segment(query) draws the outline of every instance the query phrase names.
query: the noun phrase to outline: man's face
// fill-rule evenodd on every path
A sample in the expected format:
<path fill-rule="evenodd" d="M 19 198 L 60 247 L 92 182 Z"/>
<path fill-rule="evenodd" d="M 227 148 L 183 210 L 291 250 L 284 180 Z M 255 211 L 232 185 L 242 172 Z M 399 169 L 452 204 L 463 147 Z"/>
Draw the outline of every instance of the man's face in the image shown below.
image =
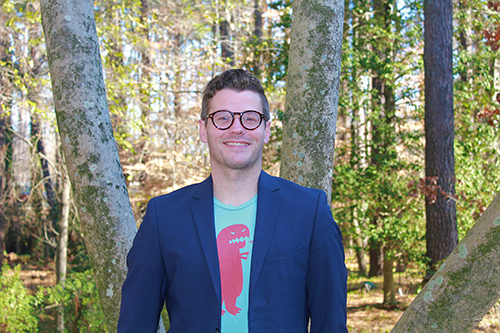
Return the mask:
<path fill-rule="evenodd" d="M 260 126 L 254 130 L 247 130 L 242 126 L 238 115 L 235 115 L 234 121 L 231 127 L 226 130 L 220 130 L 215 127 L 210 119 L 199 121 L 199 129 L 201 141 L 209 145 L 211 164 L 212 170 L 260 170 L 262 163 L 262 153 L 263 145 L 269 141 L 270 133 L 270 122 L 262 122 Z M 248 90 L 239 92 L 231 89 L 222 89 L 216 93 L 210 101 L 208 112 L 210 114 L 220 110 L 226 110 L 234 112 L 241 112 L 249 110 L 255 110 L 263 114 L 261 98 L 258 93 Z"/>

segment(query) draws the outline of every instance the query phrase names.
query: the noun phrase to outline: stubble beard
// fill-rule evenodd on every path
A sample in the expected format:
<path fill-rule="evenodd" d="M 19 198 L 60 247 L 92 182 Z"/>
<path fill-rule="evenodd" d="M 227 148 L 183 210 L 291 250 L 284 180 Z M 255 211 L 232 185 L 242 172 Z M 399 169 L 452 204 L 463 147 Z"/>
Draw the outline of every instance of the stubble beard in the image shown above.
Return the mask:
<path fill-rule="evenodd" d="M 211 156 L 211 166 L 218 165 L 219 169 L 230 171 L 228 170 L 242 171 L 247 170 L 251 170 L 258 167 L 259 171 L 262 167 L 262 161 L 263 143 L 259 150 L 250 156 L 247 160 L 239 162 L 235 162 L 230 158 L 221 153 L 216 156 Z"/>

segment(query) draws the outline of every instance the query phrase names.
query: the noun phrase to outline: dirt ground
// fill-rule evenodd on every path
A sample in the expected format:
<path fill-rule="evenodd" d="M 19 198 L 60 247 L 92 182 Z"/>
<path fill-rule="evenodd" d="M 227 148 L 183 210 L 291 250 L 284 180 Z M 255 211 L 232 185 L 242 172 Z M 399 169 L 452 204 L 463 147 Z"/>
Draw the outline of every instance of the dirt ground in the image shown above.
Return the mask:
<path fill-rule="evenodd" d="M 398 306 L 396 309 L 389 309 L 382 306 L 383 296 L 382 289 L 378 288 L 370 291 L 362 290 L 349 292 L 347 303 L 347 314 L 348 318 L 347 323 L 350 332 L 362 333 L 375 332 L 390 332 L 405 310 L 417 295 L 406 295 L 402 294 L 397 296 Z M 473 332 L 475 333 L 484 332 L 492 333 L 495 332 L 500 332 L 500 308 L 497 304 L 485 317 Z"/>
<path fill-rule="evenodd" d="M 403 273 L 402 274 L 396 273 L 395 278 L 397 294 L 397 305 L 395 309 L 391 309 L 382 305 L 383 300 L 382 277 L 373 278 L 369 281 L 373 283 L 374 289 L 368 290 L 357 281 L 348 283 L 348 290 L 349 288 L 347 303 L 347 324 L 350 332 L 362 333 L 381 332 L 390 332 L 404 312 L 416 296 L 417 289 L 420 283 L 421 277 L 410 277 Z M 473 331 L 474 333 L 485 332 L 489 333 L 500 332 L 500 305 L 498 302 L 488 313 Z"/>
<path fill-rule="evenodd" d="M 25 258 L 18 257 L 15 253 L 10 253 L 5 256 L 4 262 L 8 262 L 7 263 L 11 269 L 18 265 L 21 265 L 20 279 L 22 280 L 25 287 L 33 292 L 37 291 L 39 287 L 47 287 L 54 286 L 56 282 L 56 278 L 55 273 L 53 267 L 40 267 L 27 262 Z M 14 271 L 12 270 L 7 273 L 7 276 L 14 275 Z M 49 266 L 53 266 L 52 262 Z"/>

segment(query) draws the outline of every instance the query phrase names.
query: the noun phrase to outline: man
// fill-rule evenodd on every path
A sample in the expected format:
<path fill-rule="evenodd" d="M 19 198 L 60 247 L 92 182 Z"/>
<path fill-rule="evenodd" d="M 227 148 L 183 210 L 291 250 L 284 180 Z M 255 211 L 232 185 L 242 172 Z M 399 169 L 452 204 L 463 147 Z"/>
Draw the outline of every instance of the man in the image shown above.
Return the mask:
<path fill-rule="evenodd" d="M 310 332 L 346 332 L 346 271 L 340 231 L 333 219 L 324 192 L 301 187 L 284 179 L 273 177 L 262 171 L 262 149 L 270 136 L 269 107 L 261 82 L 245 70 L 229 70 L 211 80 L 204 91 L 199 132 L 202 142 L 207 143 L 210 151 L 211 176 L 205 181 L 150 200 L 147 211 L 128 257 L 129 272 L 122 289 L 122 301 L 118 332 L 155 332 L 162 307 L 165 301 L 170 320 L 170 332 L 277 333 L 307 332 L 310 319 Z"/>

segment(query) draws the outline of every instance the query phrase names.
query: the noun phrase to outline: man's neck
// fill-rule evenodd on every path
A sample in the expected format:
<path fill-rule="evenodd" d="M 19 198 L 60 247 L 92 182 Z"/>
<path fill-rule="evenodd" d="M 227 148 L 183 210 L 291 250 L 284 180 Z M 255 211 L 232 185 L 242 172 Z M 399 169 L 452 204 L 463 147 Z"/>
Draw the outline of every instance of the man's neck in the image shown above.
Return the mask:
<path fill-rule="evenodd" d="M 214 196 L 220 201 L 226 204 L 236 206 L 243 204 L 253 198 L 257 193 L 258 185 L 261 169 L 256 170 L 231 170 L 223 172 L 212 170 L 212 175 Z"/>

